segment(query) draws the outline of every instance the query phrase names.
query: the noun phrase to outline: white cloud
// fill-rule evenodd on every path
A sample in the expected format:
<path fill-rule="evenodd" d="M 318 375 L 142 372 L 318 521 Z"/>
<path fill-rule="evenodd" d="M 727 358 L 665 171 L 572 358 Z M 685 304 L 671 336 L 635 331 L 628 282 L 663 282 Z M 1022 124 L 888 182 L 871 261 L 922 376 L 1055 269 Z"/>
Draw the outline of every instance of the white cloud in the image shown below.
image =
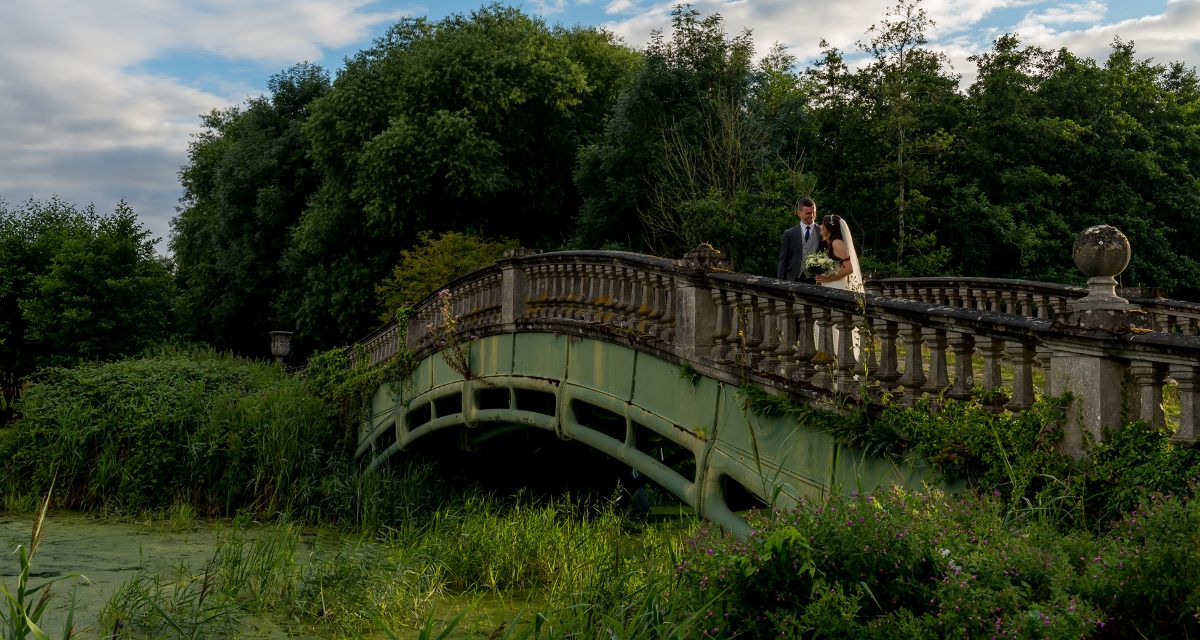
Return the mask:
<path fill-rule="evenodd" d="M 177 171 L 185 160 L 190 135 L 199 130 L 199 114 L 238 102 L 259 91 L 248 85 L 224 83 L 222 96 L 194 87 L 184 80 L 144 71 L 145 65 L 166 54 L 203 55 L 211 59 L 249 62 L 274 70 L 298 61 L 320 59 L 324 49 L 347 46 L 365 40 L 373 26 L 399 18 L 402 12 L 369 12 L 366 0 L 243 1 L 229 0 L 190 4 L 155 0 L 6 0 L 0 7 L 0 150 L 0 196 L 12 204 L 30 197 L 47 198 L 54 193 L 81 205 L 94 202 L 101 211 L 110 211 L 118 200 L 128 200 L 155 236 L 165 237 L 180 193 Z"/>
<path fill-rule="evenodd" d="M 1064 47 L 1078 55 L 1102 61 L 1106 59 L 1113 40 L 1117 38 L 1134 44 L 1136 57 L 1151 58 L 1160 63 L 1180 61 L 1193 68 L 1200 64 L 1200 38 L 1195 37 L 1200 31 L 1200 0 L 1169 0 L 1165 13 L 1082 28 L 1057 30 L 1053 24 L 1027 25 L 1019 32 L 1023 42 L 1049 48 Z"/>
<path fill-rule="evenodd" d="M 1114 37 L 1135 41 L 1136 55 L 1161 61 L 1181 61 L 1195 67 L 1200 60 L 1200 0 L 1169 0 L 1165 13 L 1104 24 L 1107 6 L 1095 0 L 1056 2 L 1045 0 L 927 0 L 922 4 L 935 25 L 927 34 L 931 46 L 947 54 L 953 70 L 961 75 L 964 86 L 974 79 L 975 68 L 967 57 L 990 49 L 992 39 L 1003 33 L 1017 33 L 1023 42 L 1050 48 L 1066 47 L 1077 54 L 1103 60 Z M 735 34 L 746 28 L 752 29 L 758 52 L 763 55 L 775 41 L 784 44 L 803 66 L 818 56 L 821 39 L 849 54 L 855 51 L 857 42 L 867 40 L 866 29 L 880 21 L 895 0 L 794 1 L 788 0 L 696 0 L 691 4 L 703 15 L 718 13 L 723 17 L 727 33 Z M 644 9 L 627 18 L 609 22 L 605 26 L 636 47 L 648 42 L 651 31 L 657 29 L 669 34 L 671 2 L 663 2 Z M 1019 23 L 999 23 L 997 16 L 1028 7 Z"/>
<path fill-rule="evenodd" d="M 635 8 L 635 3 L 631 0 L 614 0 L 605 6 L 605 13 L 611 15 L 629 12 L 630 10 Z"/>
<path fill-rule="evenodd" d="M 530 7 L 534 13 L 545 16 L 553 15 L 562 13 L 566 8 L 567 4 L 567 0 L 531 0 Z"/>
<path fill-rule="evenodd" d="M 1106 6 L 1101 2 L 1093 0 L 1085 3 L 1069 3 L 1052 6 L 1040 11 L 1030 11 L 1016 27 L 1016 31 L 1020 32 L 1032 29 L 1041 28 L 1051 25 L 1083 24 L 1090 25 L 1102 21 L 1106 13 Z"/>

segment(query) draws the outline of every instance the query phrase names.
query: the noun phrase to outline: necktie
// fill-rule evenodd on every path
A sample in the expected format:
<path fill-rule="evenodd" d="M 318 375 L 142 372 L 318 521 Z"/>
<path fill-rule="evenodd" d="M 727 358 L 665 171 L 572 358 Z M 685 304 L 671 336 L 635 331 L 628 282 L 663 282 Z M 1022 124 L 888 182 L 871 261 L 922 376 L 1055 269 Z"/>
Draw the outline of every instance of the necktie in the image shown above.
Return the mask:
<path fill-rule="evenodd" d="M 811 225 L 805 225 L 804 240 L 806 242 L 809 240 L 811 228 Z"/>

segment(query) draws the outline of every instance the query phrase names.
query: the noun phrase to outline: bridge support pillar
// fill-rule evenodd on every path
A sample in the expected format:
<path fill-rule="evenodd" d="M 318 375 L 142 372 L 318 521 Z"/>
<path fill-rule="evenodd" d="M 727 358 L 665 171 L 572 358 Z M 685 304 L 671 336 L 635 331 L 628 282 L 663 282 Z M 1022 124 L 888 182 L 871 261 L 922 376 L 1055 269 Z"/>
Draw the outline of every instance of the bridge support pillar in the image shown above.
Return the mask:
<path fill-rule="evenodd" d="M 1113 359 L 1064 353 L 1054 353 L 1050 385 L 1056 394 L 1070 393 L 1073 399 L 1067 413 L 1066 422 L 1063 426 L 1064 435 L 1059 448 L 1076 460 L 1085 458 L 1089 445 L 1104 441 L 1106 430 L 1119 429 L 1126 414 L 1127 363 Z"/>
<path fill-rule="evenodd" d="M 697 360 L 709 356 L 713 346 L 713 336 L 716 330 L 716 309 L 709 290 L 684 281 L 677 285 L 675 291 L 675 313 L 677 332 L 675 339 L 676 351 L 679 355 L 692 360 Z"/>
<path fill-rule="evenodd" d="M 502 264 L 501 297 L 501 323 L 506 330 L 512 330 L 515 326 L 515 319 L 522 317 L 526 314 L 526 301 L 528 297 L 528 283 L 525 271 L 512 262 L 507 262 Z"/>
<path fill-rule="evenodd" d="M 1120 429 L 1126 421 L 1138 415 L 1138 395 L 1131 387 L 1129 362 L 1095 353 L 1072 352 L 1068 343 L 1062 348 L 1054 348 L 1049 387 L 1057 394 L 1070 392 L 1073 399 L 1068 411 L 1060 449 L 1077 460 L 1087 456 L 1088 438 L 1097 444 L 1104 440 L 1106 430 Z M 1067 310 L 1055 319 L 1056 328 L 1066 333 L 1098 334 L 1116 337 L 1146 327 L 1146 313 L 1116 294 L 1116 277 L 1127 266 L 1131 254 L 1128 239 L 1117 229 L 1107 225 L 1098 225 L 1087 229 L 1078 237 L 1073 249 L 1073 258 L 1077 267 L 1089 280 L 1089 295 L 1068 304 Z"/>

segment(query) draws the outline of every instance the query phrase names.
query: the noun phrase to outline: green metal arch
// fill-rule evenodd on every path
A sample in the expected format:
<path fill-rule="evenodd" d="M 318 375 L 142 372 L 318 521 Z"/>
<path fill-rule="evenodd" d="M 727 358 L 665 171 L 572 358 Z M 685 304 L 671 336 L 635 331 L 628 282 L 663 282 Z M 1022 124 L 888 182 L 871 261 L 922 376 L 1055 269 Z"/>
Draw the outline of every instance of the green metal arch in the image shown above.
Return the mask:
<path fill-rule="evenodd" d="M 502 333 L 481 338 L 471 344 L 469 380 L 449 366 L 439 352 L 422 359 L 410 376 L 396 386 L 384 385 L 375 394 L 370 417 L 361 428 L 356 456 L 372 469 L 418 440 L 443 429 L 466 427 L 466 432 L 482 434 L 504 425 L 522 425 L 546 430 L 600 451 L 631 466 L 694 508 L 698 514 L 738 534 L 749 533 L 748 525 L 727 506 L 723 486 L 731 480 L 772 506 L 786 506 L 833 491 L 870 488 L 886 484 L 920 485 L 928 476 L 927 469 L 869 458 L 839 445 L 824 433 L 801 427 L 786 417 L 767 418 L 745 412 L 734 383 L 697 364 L 687 369 L 656 354 L 600 339 L 547 331 Z"/>

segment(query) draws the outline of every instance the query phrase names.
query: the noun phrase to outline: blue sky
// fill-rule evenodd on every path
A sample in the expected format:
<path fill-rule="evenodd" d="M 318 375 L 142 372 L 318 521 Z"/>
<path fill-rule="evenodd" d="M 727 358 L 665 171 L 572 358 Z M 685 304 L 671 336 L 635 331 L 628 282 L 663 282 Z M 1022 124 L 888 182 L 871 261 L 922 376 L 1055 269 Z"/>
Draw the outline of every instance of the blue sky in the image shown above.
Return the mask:
<path fill-rule="evenodd" d="M 395 21 L 405 16 L 425 15 L 435 19 L 480 8 L 480 2 L 399 2 L 391 0 L 2 0 L 0 14 L 0 197 L 10 208 L 33 196 L 42 200 L 56 194 L 69 201 L 110 212 L 121 198 L 130 203 L 167 253 L 166 239 L 180 194 L 177 172 L 187 159 L 187 144 L 200 129 L 199 114 L 238 103 L 264 92 L 267 78 L 299 61 L 311 61 L 336 72 L 345 57 L 365 47 Z M 1103 60 L 1114 37 L 1133 41 L 1139 57 L 1200 65 L 1200 0 L 924 0 L 923 5 L 937 26 L 929 35 L 932 46 L 945 52 L 966 83 L 973 78 L 968 56 L 988 49 L 995 36 L 1014 31 L 1027 43 L 1050 48 L 1065 47 L 1080 55 Z M 731 34 L 749 27 L 760 51 L 781 42 L 803 65 L 816 56 L 821 38 L 848 53 L 895 0 L 697 0 L 691 4 L 704 14 L 721 13 Z M 635 48 L 645 45 L 652 30 L 669 28 L 671 3 L 642 0 L 538 0 L 508 3 L 551 24 L 604 26 Z"/>

